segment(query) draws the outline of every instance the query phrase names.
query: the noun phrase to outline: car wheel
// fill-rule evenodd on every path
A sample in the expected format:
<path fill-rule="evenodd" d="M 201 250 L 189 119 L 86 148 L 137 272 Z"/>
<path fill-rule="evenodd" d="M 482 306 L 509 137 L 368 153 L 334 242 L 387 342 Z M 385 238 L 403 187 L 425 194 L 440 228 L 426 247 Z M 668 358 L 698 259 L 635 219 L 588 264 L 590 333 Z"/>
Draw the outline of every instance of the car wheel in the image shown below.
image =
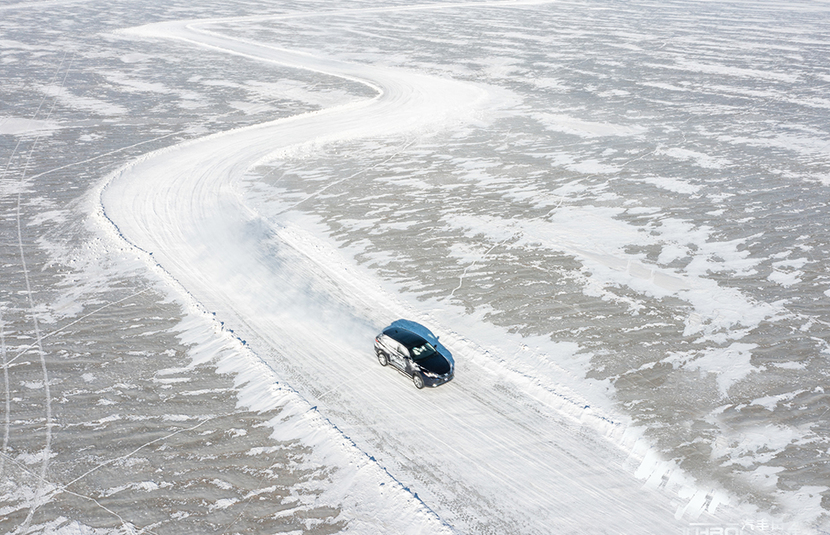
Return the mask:
<path fill-rule="evenodd" d="M 385 366 L 389 363 L 388 358 L 386 354 L 380 351 L 377 354 L 377 356 L 378 360 L 381 365 L 381 366 Z"/>
<path fill-rule="evenodd" d="M 416 388 L 421 390 L 424 386 L 424 381 L 423 377 L 420 373 L 416 372 L 413 376 L 413 382 Z"/>

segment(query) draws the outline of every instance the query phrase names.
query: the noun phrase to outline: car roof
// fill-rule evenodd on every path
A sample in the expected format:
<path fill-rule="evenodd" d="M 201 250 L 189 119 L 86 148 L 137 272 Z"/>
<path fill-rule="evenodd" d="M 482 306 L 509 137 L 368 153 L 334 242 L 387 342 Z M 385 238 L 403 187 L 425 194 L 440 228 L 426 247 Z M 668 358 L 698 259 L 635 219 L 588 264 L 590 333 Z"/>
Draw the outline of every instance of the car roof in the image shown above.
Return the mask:
<path fill-rule="evenodd" d="M 387 328 L 396 328 L 411 332 L 436 345 L 438 338 L 426 327 L 414 321 L 402 319 L 398 319 L 390 324 Z"/>
<path fill-rule="evenodd" d="M 426 340 L 420 336 L 408 330 L 397 327 L 391 327 L 391 326 L 383 331 L 383 333 L 397 341 L 409 349 L 425 344 Z"/>

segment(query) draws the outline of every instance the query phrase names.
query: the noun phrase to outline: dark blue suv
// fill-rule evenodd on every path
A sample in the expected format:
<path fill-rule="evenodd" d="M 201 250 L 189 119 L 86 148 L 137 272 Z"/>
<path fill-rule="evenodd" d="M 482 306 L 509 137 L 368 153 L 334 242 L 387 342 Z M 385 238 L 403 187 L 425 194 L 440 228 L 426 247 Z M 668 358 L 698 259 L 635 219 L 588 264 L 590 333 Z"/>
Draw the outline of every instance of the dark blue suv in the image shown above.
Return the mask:
<path fill-rule="evenodd" d="M 429 329 L 415 322 L 407 320 L 397 320 L 376 336 L 374 345 L 377 358 L 382 366 L 391 365 L 401 373 L 411 378 L 416 388 L 435 387 L 450 381 L 454 375 L 454 361 L 450 353 L 438 340 Z"/>

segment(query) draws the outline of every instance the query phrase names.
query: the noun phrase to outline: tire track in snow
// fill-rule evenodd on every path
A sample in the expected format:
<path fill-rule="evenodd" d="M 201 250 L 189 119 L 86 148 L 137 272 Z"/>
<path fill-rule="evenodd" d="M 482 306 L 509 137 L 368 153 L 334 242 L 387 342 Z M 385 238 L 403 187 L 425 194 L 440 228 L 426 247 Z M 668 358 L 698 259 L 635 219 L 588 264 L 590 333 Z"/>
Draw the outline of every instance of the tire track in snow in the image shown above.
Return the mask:
<path fill-rule="evenodd" d="M 24 532 L 30 524 L 43 496 L 51 452 L 52 434 L 52 402 L 47 365 L 42 336 L 37 318 L 30 278 L 24 250 L 21 219 L 22 192 L 31 159 L 38 145 L 41 136 L 39 133 L 29 150 L 21 171 L 17 196 L 15 214 L 17 233 L 17 242 L 25 284 L 27 299 L 33 325 L 41 368 L 44 392 L 45 406 L 45 443 L 42 456 L 41 468 L 36 490 L 27 515 L 23 523 L 18 527 L 18 531 Z M 63 77 L 58 91 L 46 116 L 45 121 L 50 118 L 55 108 L 72 66 L 71 58 Z M 65 53 L 54 75 L 53 80 L 58 76 L 66 58 Z M 45 101 L 44 96 L 33 116 L 32 120 L 36 119 Z M 18 141 L 4 172 L 4 176 L 20 144 Z M 4 350 L 4 373 L 7 377 L 8 367 Z M 4 456 L 7 443 L 4 441 Z"/>
<path fill-rule="evenodd" d="M 0 480 L 3 479 L 5 464 L 8 448 L 10 429 L 10 413 L 11 409 L 10 390 L 10 385 L 8 371 L 7 352 L 5 342 L 5 323 L 3 319 L 3 312 L 4 308 L 0 308 L 0 356 L 2 357 L 3 365 L 4 393 L 4 408 L 3 439 L 0 460 Z"/>

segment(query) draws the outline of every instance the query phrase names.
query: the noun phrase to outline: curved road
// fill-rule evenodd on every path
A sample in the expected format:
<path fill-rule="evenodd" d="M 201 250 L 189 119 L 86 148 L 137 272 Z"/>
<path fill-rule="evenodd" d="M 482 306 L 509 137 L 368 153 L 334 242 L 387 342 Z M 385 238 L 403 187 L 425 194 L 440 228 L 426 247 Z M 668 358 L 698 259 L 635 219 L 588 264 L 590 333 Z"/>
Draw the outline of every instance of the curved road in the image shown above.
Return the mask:
<path fill-rule="evenodd" d="M 440 125 L 449 128 L 487 105 L 488 92 L 477 86 L 405 71 L 338 62 L 224 36 L 204 29 L 207 23 L 176 22 L 135 29 L 139 35 L 177 39 L 248 58 L 320 72 L 366 83 L 378 92 L 373 99 L 211 136 L 153 153 L 123 168 L 101 194 L 105 213 L 129 242 L 150 253 L 159 265 L 209 311 L 215 315 L 318 410 L 452 526 L 467 533 L 678 533 L 691 519 L 675 519 L 676 511 L 690 500 L 648 489 L 625 466 L 626 455 L 597 431 L 519 386 L 496 361 L 482 355 L 474 341 L 449 334 L 458 365 L 456 381 L 435 391 L 419 392 L 399 376 L 377 365 L 371 350 L 372 336 L 385 322 L 405 314 L 367 275 L 350 271 L 328 244 L 320 243 L 301 229 L 270 223 L 243 202 L 238 183 L 245 172 L 277 151 L 295 146 L 362 137 L 386 138 Z"/>

